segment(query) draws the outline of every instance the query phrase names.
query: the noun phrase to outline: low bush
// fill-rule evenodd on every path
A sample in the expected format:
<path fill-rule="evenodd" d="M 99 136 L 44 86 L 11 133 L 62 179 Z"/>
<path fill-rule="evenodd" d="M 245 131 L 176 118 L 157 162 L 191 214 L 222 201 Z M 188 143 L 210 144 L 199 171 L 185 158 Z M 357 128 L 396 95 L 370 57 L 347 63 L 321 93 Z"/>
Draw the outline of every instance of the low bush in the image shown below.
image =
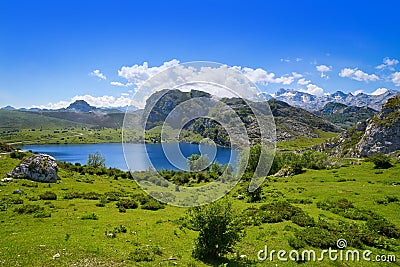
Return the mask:
<path fill-rule="evenodd" d="M 120 199 L 116 204 L 117 208 L 132 209 L 134 209 L 138 208 L 138 203 L 132 199 Z"/>
<path fill-rule="evenodd" d="M 47 191 L 44 193 L 39 195 L 39 198 L 42 200 L 55 200 L 57 199 L 57 195 L 53 192 L 49 191 Z"/>
<path fill-rule="evenodd" d="M 141 209 L 150 210 L 156 210 L 163 209 L 165 208 L 165 204 L 159 202 L 159 201 L 152 199 L 151 200 L 147 202 L 142 205 L 141 204 Z"/>
<path fill-rule="evenodd" d="M 14 211 L 15 212 L 19 214 L 31 214 L 45 210 L 44 209 L 44 208 L 37 205 L 28 204 L 20 207 L 15 208 Z"/>
<path fill-rule="evenodd" d="M 380 153 L 379 153 L 369 157 L 369 161 L 373 162 L 374 164 L 374 168 L 377 169 L 387 169 L 393 166 L 390 159 L 387 155 Z"/>
<path fill-rule="evenodd" d="M 92 214 L 87 214 L 81 217 L 82 220 L 98 220 L 98 216 L 94 213 L 90 213 Z"/>

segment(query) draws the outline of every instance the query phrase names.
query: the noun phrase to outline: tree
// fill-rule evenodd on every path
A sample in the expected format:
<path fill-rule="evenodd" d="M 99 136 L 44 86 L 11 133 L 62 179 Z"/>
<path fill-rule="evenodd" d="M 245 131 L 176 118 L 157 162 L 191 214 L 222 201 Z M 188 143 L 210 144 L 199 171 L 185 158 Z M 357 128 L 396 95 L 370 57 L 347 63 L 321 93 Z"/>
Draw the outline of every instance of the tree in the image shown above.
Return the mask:
<path fill-rule="evenodd" d="M 203 259 L 215 259 L 227 253 L 232 251 L 232 247 L 244 236 L 244 227 L 238 215 L 233 210 L 230 202 L 226 200 L 219 200 L 208 205 L 195 207 L 188 210 L 189 222 L 192 228 L 193 229 L 200 232 L 195 244 L 195 248 L 193 253 L 196 258 Z"/>
<path fill-rule="evenodd" d="M 197 154 L 193 154 L 188 158 L 188 162 L 189 170 L 193 172 L 200 171 L 204 170 L 209 166 L 210 162 L 207 156 L 202 156 Z"/>
<path fill-rule="evenodd" d="M 393 166 L 391 163 L 390 159 L 387 155 L 380 153 L 378 153 L 371 156 L 370 156 L 369 160 L 373 162 L 374 164 L 374 168 L 377 169 L 387 169 Z"/>
<path fill-rule="evenodd" d="M 98 152 L 92 153 L 94 154 L 89 154 L 87 162 L 87 165 L 93 167 L 97 168 L 101 167 L 105 167 L 105 158 L 101 153 L 97 151 Z"/>

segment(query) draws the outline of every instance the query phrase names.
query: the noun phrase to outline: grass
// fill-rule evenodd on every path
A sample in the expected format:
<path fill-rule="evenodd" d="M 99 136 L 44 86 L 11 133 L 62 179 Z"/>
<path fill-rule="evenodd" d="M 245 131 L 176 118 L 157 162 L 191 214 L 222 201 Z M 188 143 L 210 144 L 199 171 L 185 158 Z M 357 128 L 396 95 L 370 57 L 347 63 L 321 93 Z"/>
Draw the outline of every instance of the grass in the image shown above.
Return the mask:
<path fill-rule="evenodd" d="M 323 143 L 326 140 L 330 138 L 334 137 L 338 135 L 338 133 L 319 131 L 321 130 L 316 130 L 316 131 L 320 137 L 316 138 L 310 138 L 302 136 L 297 137 L 295 140 L 289 140 L 277 143 L 277 148 L 281 150 L 297 150 L 311 147 L 312 146 Z"/>
<path fill-rule="evenodd" d="M 229 266 L 264 266 L 270 262 L 257 262 L 257 252 L 267 246 L 271 249 L 291 251 L 296 236 L 303 234 L 310 236 L 316 233 L 301 225 L 301 218 L 284 219 L 277 223 L 263 223 L 246 226 L 246 237 L 234 247 L 236 254 L 228 254 L 226 258 L 205 263 L 194 259 L 191 254 L 197 233 L 185 227 L 184 218 L 187 209 L 168 205 L 156 210 L 140 208 L 147 203 L 134 180 L 98 175 L 83 174 L 61 167 L 59 171 L 60 181 L 52 185 L 21 180 L 0 184 L 0 199 L 6 208 L 0 212 L 0 265 L 5 266 L 104 266 L 171 266 L 175 263 L 182 266 L 212 266 L 227 262 Z M 342 216 L 340 212 L 333 212 L 329 209 L 318 208 L 319 203 L 334 203 L 344 198 L 351 202 L 358 210 L 370 210 L 400 228 L 400 204 L 398 200 L 400 180 L 400 163 L 376 174 L 372 162 L 362 162 L 361 164 L 347 165 L 337 169 L 325 170 L 308 170 L 301 174 L 286 178 L 267 177 L 262 188 L 262 199 L 256 203 L 249 203 L 244 199 L 240 200 L 237 196 L 243 190 L 244 182 L 233 189 L 229 195 L 233 202 L 233 206 L 240 214 L 252 207 L 257 208 L 274 201 L 288 202 L 309 216 L 302 219 L 317 221 L 321 218 L 332 224 L 338 225 L 339 221 L 363 225 L 366 221 L 350 219 Z M 0 178 L 20 162 L 0 154 Z M 400 260 L 400 240 L 392 239 L 396 245 L 389 249 L 365 247 L 370 249 L 376 254 L 393 254 Z M 359 266 L 360 263 L 331 262 L 326 260 L 321 263 L 308 262 L 306 266 Z M 120 199 L 127 199 L 123 204 L 129 204 L 133 198 L 139 207 L 120 212 L 117 204 Z M 57 200 L 44 200 L 39 197 L 47 192 L 52 192 L 57 195 Z M 299 266 L 294 262 L 283 262 L 273 261 L 283 266 Z M 25 194 L 15 195 L 12 191 L 22 188 Z M 362 266 L 376 266 L 374 262 L 362 262 Z"/>
<path fill-rule="evenodd" d="M 122 128 L 101 128 L 101 129 L 82 127 L 71 127 L 69 128 L 61 128 L 39 129 L 29 129 L 15 130 L 11 131 L 7 130 L 0 131 L 0 142 L 13 144 L 17 146 L 25 144 L 78 144 L 101 143 L 119 143 L 122 139 Z M 139 133 L 134 132 L 130 135 L 131 141 L 139 142 Z"/>

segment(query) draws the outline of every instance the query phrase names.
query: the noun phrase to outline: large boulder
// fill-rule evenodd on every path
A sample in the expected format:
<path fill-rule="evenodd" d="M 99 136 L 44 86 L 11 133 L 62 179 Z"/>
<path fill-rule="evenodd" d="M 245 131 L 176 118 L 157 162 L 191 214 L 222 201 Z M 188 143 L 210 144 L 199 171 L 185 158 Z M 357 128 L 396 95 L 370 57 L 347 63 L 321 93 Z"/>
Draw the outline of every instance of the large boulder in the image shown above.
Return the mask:
<path fill-rule="evenodd" d="M 58 167 L 55 159 L 49 155 L 43 154 L 35 154 L 30 157 L 22 161 L 19 166 L 18 166 L 13 170 L 6 175 L 9 177 L 20 179 L 28 179 L 33 181 L 49 183 L 55 183 L 58 179 Z"/>

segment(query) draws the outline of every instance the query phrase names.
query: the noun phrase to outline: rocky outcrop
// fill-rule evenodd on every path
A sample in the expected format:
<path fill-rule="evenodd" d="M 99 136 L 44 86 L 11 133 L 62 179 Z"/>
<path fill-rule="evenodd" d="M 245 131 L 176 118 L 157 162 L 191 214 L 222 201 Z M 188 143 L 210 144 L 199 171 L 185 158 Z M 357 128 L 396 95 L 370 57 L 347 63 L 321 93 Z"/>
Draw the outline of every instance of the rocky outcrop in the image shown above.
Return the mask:
<path fill-rule="evenodd" d="M 356 125 L 338 136 L 327 141 L 321 145 L 314 147 L 316 150 L 326 152 L 327 154 L 345 157 L 361 157 L 369 156 L 376 153 L 391 153 L 400 150 L 400 95 L 397 95 L 386 102 L 383 106 L 381 111 L 371 118 L 365 121 L 357 123 Z"/>
<path fill-rule="evenodd" d="M 368 156 L 375 153 L 389 153 L 395 151 L 400 150 L 400 96 L 389 99 L 383 107 L 381 112 L 376 116 L 369 120 L 365 132 L 356 146 L 356 151 L 362 156 Z"/>
<path fill-rule="evenodd" d="M 9 177 L 19 179 L 28 179 L 33 181 L 49 183 L 55 183 L 58 179 L 58 167 L 55 159 L 49 155 L 43 154 L 36 154 L 22 161 L 19 166 L 18 166 L 13 170 L 6 175 Z"/>

